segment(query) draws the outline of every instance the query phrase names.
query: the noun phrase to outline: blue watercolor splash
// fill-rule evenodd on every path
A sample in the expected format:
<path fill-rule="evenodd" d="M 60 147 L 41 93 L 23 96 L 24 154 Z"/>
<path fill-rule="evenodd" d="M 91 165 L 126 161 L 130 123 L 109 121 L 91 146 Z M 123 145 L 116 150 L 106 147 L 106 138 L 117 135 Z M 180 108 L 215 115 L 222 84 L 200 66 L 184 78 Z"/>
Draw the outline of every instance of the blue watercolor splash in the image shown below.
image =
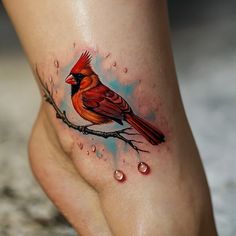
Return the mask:
<path fill-rule="evenodd" d="M 117 151 L 117 140 L 113 139 L 115 138 L 109 137 L 111 138 L 105 139 L 104 144 L 108 152 L 110 152 L 112 154 L 114 166 L 117 167 L 117 163 L 118 165 L 117 160 L 118 160 L 117 153 L 118 149 Z"/>
<path fill-rule="evenodd" d="M 151 121 L 155 121 L 156 120 L 156 116 L 155 112 L 151 111 L 153 112 L 150 112 L 145 116 L 144 117 L 145 120 Z"/>
<path fill-rule="evenodd" d="M 65 111 L 67 110 L 68 104 L 67 106 L 67 101 L 66 100 L 62 100 L 59 105 L 60 110 Z"/>
<path fill-rule="evenodd" d="M 111 68 L 105 71 L 103 70 L 102 65 L 104 58 L 99 55 L 96 55 L 94 58 L 93 69 L 94 67 L 95 71 L 99 76 L 102 82 L 119 94 L 125 97 L 125 99 L 130 98 L 131 98 L 138 83 L 138 81 L 135 81 L 129 84 L 121 84 L 118 78 L 114 73 Z"/>
<path fill-rule="evenodd" d="M 117 149 L 116 140 L 115 139 L 111 137 L 112 138 L 109 138 L 105 139 L 105 143 L 106 145 L 108 150 L 114 155 L 116 155 Z"/>
<path fill-rule="evenodd" d="M 100 158 L 102 157 L 102 153 L 98 150 L 96 151 L 96 155 L 99 159 Z"/>

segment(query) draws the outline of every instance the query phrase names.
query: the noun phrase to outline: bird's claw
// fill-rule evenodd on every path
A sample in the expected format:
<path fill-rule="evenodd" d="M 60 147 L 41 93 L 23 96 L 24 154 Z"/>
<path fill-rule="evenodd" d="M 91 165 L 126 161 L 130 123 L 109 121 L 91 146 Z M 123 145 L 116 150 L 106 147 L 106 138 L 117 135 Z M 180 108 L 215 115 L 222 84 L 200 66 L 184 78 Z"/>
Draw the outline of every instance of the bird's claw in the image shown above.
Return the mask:
<path fill-rule="evenodd" d="M 86 130 L 87 130 L 87 126 L 83 126 L 81 129 L 81 132 L 85 135 L 89 134 L 88 133 Z"/>
<path fill-rule="evenodd" d="M 57 112 L 56 114 L 56 118 L 61 119 L 61 117 Z"/>

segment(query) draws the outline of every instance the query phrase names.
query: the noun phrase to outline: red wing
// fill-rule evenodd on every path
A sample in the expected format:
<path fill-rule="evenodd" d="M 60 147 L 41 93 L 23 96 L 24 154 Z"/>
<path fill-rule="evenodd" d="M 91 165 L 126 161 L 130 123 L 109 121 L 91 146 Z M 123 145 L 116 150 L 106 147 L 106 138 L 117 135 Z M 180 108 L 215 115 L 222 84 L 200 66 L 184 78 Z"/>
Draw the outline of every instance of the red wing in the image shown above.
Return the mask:
<path fill-rule="evenodd" d="M 107 87 L 103 85 L 98 85 L 96 87 L 84 92 L 82 96 L 83 103 L 85 107 L 86 107 L 90 110 L 94 111 L 94 112 L 107 117 L 118 122 L 118 123 L 122 124 L 124 113 L 131 111 L 130 107 L 124 99 L 113 91 L 111 90 Z"/>

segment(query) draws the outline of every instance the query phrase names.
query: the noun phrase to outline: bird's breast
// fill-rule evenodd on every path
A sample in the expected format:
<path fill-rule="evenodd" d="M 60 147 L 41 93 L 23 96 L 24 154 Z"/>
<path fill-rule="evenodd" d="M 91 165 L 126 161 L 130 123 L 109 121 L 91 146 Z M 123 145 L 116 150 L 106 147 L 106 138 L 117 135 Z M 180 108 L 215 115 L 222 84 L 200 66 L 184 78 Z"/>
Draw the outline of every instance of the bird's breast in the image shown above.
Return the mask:
<path fill-rule="evenodd" d="M 111 121 L 111 120 L 106 117 L 103 116 L 98 114 L 93 111 L 90 110 L 84 106 L 82 98 L 82 94 L 81 92 L 77 92 L 72 98 L 72 103 L 74 108 L 77 112 L 82 118 L 91 122 L 94 124 L 98 124 L 107 123 Z"/>

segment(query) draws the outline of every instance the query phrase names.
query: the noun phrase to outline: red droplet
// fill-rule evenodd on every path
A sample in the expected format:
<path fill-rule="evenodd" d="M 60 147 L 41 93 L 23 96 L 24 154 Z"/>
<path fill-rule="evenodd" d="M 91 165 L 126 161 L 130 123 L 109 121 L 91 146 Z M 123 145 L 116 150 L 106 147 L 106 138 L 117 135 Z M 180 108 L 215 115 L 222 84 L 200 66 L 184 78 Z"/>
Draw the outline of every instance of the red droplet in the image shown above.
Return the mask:
<path fill-rule="evenodd" d="M 138 167 L 138 171 L 142 174 L 146 175 L 150 173 L 150 169 L 149 165 L 144 162 L 139 162 Z"/>
<path fill-rule="evenodd" d="M 115 170 L 114 173 L 114 178 L 119 182 L 124 182 L 126 179 L 126 177 L 124 173 L 120 170 Z"/>
<path fill-rule="evenodd" d="M 58 60 L 54 60 L 54 64 L 56 68 L 59 68 L 59 61 Z"/>
<path fill-rule="evenodd" d="M 125 67 L 123 70 L 124 73 L 127 73 L 128 71 L 129 70 Z"/>
<path fill-rule="evenodd" d="M 93 152 L 97 151 L 96 150 L 96 146 L 95 145 L 91 145 L 93 146 L 91 147 Z"/>

